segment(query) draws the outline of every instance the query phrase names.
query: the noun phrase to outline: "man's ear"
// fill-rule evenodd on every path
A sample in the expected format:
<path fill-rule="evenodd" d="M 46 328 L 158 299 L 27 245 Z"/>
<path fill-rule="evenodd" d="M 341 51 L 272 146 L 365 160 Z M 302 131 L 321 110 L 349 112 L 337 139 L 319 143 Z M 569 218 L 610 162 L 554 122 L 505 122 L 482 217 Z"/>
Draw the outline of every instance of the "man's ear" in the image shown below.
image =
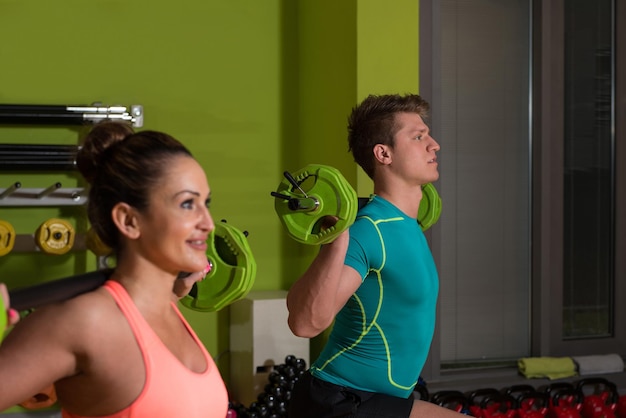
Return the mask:
<path fill-rule="evenodd" d="M 376 144 L 373 149 L 373 153 L 376 160 L 380 163 L 384 165 L 390 164 L 392 160 L 391 155 L 390 148 L 388 145 L 380 144 Z"/>
<path fill-rule="evenodd" d="M 130 239 L 137 239 L 141 235 L 136 210 L 131 206 L 126 203 L 120 202 L 113 207 L 112 212 L 112 217 L 113 221 L 122 235 Z"/>

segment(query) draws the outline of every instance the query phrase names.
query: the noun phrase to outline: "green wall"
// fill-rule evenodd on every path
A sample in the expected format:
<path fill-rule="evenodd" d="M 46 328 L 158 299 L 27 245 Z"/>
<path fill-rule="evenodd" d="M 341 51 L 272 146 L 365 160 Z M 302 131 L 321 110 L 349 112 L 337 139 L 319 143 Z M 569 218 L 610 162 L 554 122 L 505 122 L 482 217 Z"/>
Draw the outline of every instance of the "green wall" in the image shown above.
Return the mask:
<path fill-rule="evenodd" d="M 391 4 L 377 0 L 238 0 L 226 2 L 214 0 L 183 0 L 175 3 L 160 1 L 79 0 L 35 1 L 0 0 L 0 81 L 0 103 L 67 104 L 144 105 L 144 128 L 166 131 L 186 144 L 205 168 L 213 191 L 212 214 L 216 220 L 222 219 L 249 232 L 249 242 L 258 265 L 254 290 L 287 289 L 304 269 L 317 250 L 296 243 L 288 238 L 275 214 L 270 193 L 281 182 L 283 170 L 295 170 L 309 163 L 329 164 L 339 168 L 362 196 L 371 193 L 370 180 L 356 167 L 347 151 L 346 122 L 350 109 L 369 93 L 417 92 L 418 78 L 418 1 L 396 0 Z M 85 250 L 59 257 L 37 253 L 12 253 L 0 258 L 0 280 L 14 287 L 50 280 L 95 269 L 95 256 Z M 228 308 L 216 313 L 200 313 L 184 310 L 228 381 Z M 11 222 L 19 234 L 32 234 L 39 224 L 50 217 L 63 217 L 82 231 L 87 227 L 81 208 L 0 208 L 0 219 Z M 78 128 L 0 125 L 0 143 L 76 144 L 80 137 Z M 59 180 L 65 188 L 83 184 L 75 173 L 0 172 L 0 189 L 20 180 L 23 187 L 45 187 Z"/>
<path fill-rule="evenodd" d="M 183 0 L 178 2 L 97 0 L 20 1 L 2 0 L 0 4 L 0 81 L 0 103 L 47 104 L 90 104 L 96 100 L 105 104 L 144 105 L 145 129 L 163 130 L 175 136 L 188 146 L 206 170 L 213 191 L 212 214 L 216 220 L 225 218 L 232 224 L 249 232 L 249 242 L 259 266 L 255 290 L 281 288 L 280 224 L 275 214 L 270 193 L 277 185 L 282 171 L 282 97 L 283 69 L 281 19 L 283 6 L 281 1 L 238 0 L 232 2 Z M 95 268 L 95 256 L 84 251 L 62 256 L 11 253 L 0 258 L 0 279 L 13 287 L 63 277 Z M 228 309 L 217 313 L 199 313 L 184 310 L 227 378 L 228 370 Z M 79 138 L 78 129 L 66 128 L 0 125 L 0 142 L 76 144 Z M 60 216 L 75 224 L 84 223 L 84 215 L 76 210 L 0 208 L 0 218 L 12 223 L 18 234 L 32 233 L 44 219 Z M 23 187 L 45 187 L 60 180 L 66 188 L 77 184 L 77 175 L 61 173 L 0 173 L 1 188 L 20 180 Z"/>

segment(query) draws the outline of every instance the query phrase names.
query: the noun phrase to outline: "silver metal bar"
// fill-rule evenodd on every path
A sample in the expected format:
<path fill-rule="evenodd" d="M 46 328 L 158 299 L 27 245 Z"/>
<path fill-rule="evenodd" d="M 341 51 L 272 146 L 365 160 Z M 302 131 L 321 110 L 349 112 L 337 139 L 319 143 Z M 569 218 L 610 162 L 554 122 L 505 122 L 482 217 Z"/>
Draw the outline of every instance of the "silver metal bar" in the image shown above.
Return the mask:
<path fill-rule="evenodd" d="M 120 120 L 129 122 L 135 127 L 143 127 L 143 106 L 139 105 L 133 105 L 129 108 L 124 106 L 103 106 L 97 104 L 93 106 L 70 106 L 48 105 L 0 105 L 0 123 L 33 124 L 49 123 L 53 124 L 72 125 L 79 124 L 83 121 L 88 121 L 94 123 L 106 119 Z"/>
<path fill-rule="evenodd" d="M 69 111 L 83 113 L 127 113 L 127 107 L 123 106 L 71 106 L 66 108 L 68 112 Z"/>
<path fill-rule="evenodd" d="M 40 199 L 49 195 L 59 188 L 63 185 L 59 182 L 58 182 L 44 189 L 36 195 L 36 199 Z"/>
<path fill-rule="evenodd" d="M 23 188 L 17 189 L 5 195 L 6 190 L 11 188 L 4 189 L 0 188 L 0 196 L 4 196 L 0 201 L 0 207 L 46 207 L 69 206 L 78 206 L 83 205 L 87 202 L 88 196 L 84 188 L 55 188 L 51 191 L 48 190 L 49 188 Z M 49 191 L 42 195 L 46 190 Z"/>
<path fill-rule="evenodd" d="M 15 182 L 14 184 L 7 188 L 1 193 L 0 194 L 0 200 L 3 199 L 11 194 L 21 187 L 21 183 L 19 182 Z"/>
<path fill-rule="evenodd" d="M 15 239 L 14 245 L 9 254 L 14 253 L 26 253 L 41 252 L 41 250 L 35 241 L 35 234 L 16 234 Z M 81 233 L 77 233 L 74 238 L 74 242 L 70 251 L 82 251 L 87 249 L 86 244 L 86 234 Z"/>
<path fill-rule="evenodd" d="M 291 198 L 288 203 L 288 207 L 293 211 L 302 212 L 311 212 L 316 210 L 319 206 L 319 202 L 316 198 L 312 197 L 307 197 L 303 198 Z"/>

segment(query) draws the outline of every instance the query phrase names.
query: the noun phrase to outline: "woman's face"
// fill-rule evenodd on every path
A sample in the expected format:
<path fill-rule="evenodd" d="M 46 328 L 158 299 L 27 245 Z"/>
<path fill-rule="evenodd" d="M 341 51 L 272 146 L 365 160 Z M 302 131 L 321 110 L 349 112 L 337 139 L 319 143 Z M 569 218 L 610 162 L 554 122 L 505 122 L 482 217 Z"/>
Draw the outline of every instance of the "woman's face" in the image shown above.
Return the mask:
<path fill-rule="evenodd" d="M 207 264 L 207 239 L 214 227 L 214 222 L 209 212 L 210 190 L 205 173 L 196 160 L 187 156 L 176 156 L 169 161 L 163 177 L 151 194 L 148 209 L 140 216 L 143 252 L 153 263 L 168 271 L 175 273 L 182 271 L 191 272 L 202 271 Z"/>

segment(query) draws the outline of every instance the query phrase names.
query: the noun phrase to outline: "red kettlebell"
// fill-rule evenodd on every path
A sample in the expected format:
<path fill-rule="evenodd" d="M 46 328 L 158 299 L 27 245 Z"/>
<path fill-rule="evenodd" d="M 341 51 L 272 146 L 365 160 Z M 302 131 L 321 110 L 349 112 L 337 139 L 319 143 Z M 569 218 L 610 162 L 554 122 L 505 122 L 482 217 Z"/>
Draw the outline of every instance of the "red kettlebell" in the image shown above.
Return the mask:
<path fill-rule="evenodd" d="M 482 418 L 489 414 L 498 409 L 499 404 L 492 402 L 489 405 L 485 404 L 483 409 L 483 402 L 486 398 L 500 395 L 500 391 L 494 388 L 481 388 L 469 393 L 468 398 L 469 404 L 468 408 L 472 416 Z"/>
<path fill-rule="evenodd" d="M 536 392 L 527 392 L 522 394 L 517 398 L 518 404 L 518 408 L 517 410 L 519 418 L 543 418 L 547 416 L 550 404 L 549 397 L 546 393 Z"/>
<path fill-rule="evenodd" d="M 626 418 L 626 395 L 621 395 L 623 396 L 620 396 L 617 403 L 616 412 L 618 417 L 622 418 Z"/>
<path fill-rule="evenodd" d="M 602 377 L 582 379 L 577 383 L 576 387 L 580 390 L 584 397 L 581 413 L 584 418 L 616 418 L 615 412 L 617 408 L 618 396 L 617 389 L 615 384 Z"/>
<path fill-rule="evenodd" d="M 552 405 L 549 411 L 549 416 L 556 418 L 582 418 L 581 411 L 583 404 L 583 395 L 577 388 L 567 388 L 557 391 L 552 397 Z"/>

